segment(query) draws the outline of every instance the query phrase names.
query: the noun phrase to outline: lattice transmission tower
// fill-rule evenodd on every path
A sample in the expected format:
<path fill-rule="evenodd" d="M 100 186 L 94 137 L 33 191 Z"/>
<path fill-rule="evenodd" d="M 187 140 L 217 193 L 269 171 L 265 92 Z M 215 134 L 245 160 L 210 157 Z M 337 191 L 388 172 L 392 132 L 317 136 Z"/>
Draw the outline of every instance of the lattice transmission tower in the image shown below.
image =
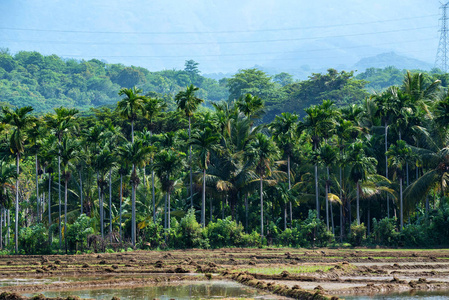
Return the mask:
<path fill-rule="evenodd" d="M 448 17 L 447 10 L 449 6 L 449 2 L 444 4 L 440 2 L 441 4 L 442 16 L 440 19 L 441 27 L 439 31 L 440 33 L 440 39 L 435 62 L 435 67 L 441 69 L 445 74 L 449 70 L 448 63 L 449 63 L 448 50 L 449 49 L 448 44 Z"/>

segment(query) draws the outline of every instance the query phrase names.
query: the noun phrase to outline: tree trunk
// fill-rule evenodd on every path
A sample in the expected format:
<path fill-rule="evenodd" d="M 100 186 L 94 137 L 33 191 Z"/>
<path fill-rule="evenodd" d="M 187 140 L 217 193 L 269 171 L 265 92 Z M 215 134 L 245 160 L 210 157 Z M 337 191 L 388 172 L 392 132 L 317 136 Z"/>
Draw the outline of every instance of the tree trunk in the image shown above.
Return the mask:
<path fill-rule="evenodd" d="M 320 217 L 320 211 L 319 198 L 319 194 L 318 177 L 318 168 L 316 164 L 315 165 L 314 167 L 315 171 L 315 188 L 316 204 L 316 208 L 317 218 L 319 221 Z"/>
<path fill-rule="evenodd" d="M 386 152 L 387 154 L 388 148 L 388 124 L 385 120 L 385 169 L 386 167 L 385 176 L 387 180 L 388 178 L 388 158 Z M 390 214 L 389 195 L 388 193 L 386 198 L 387 204 L 387 216 L 389 219 Z"/>
<path fill-rule="evenodd" d="M 164 210 L 164 228 L 166 229 L 168 228 L 167 223 L 167 194 L 165 195 Z"/>
<path fill-rule="evenodd" d="M 290 192 L 291 188 L 291 170 L 290 159 L 290 155 L 287 156 L 288 175 L 288 189 Z M 289 201 L 290 215 L 290 225 L 291 227 L 293 222 L 292 211 L 292 201 Z"/>
<path fill-rule="evenodd" d="M 330 209 L 331 221 L 332 232 L 335 236 L 334 218 L 333 211 L 333 203 L 331 202 L 328 204 L 330 205 Z"/>
<path fill-rule="evenodd" d="M 48 193 L 48 217 L 49 235 L 49 242 L 51 246 L 51 233 L 50 228 L 52 223 L 51 216 L 51 173 L 49 173 L 49 184 L 48 188 L 49 192 Z"/>
<path fill-rule="evenodd" d="M 170 211 L 171 207 L 170 209 L 170 194 L 172 193 L 168 192 L 167 199 L 167 207 L 168 205 L 167 214 L 168 214 L 167 217 L 167 226 L 169 230 L 171 228 Z"/>
<path fill-rule="evenodd" d="M 201 224 L 204 229 L 205 226 L 205 195 L 206 183 L 205 181 L 206 171 L 207 170 L 203 169 L 203 175 L 202 192 L 202 198 L 201 215 Z"/>
<path fill-rule="evenodd" d="M 402 232 L 403 226 L 403 198 L 402 177 L 399 178 L 400 184 L 400 229 Z"/>
<path fill-rule="evenodd" d="M 260 203 L 261 209 L 260 207 L 261 217 L 261 237 L 263 241 L 264 232 L 263 221 L 263 178 L 261 175 L 260 180 Z"/>
<path fill-rule="evenodd" d="M 61 205 L 62 207 L 61 198 L 61 179 L 60 160 L 60 155 L 58 155 L 58 188 L 59 206 L 59 217 L 58 221 L 59 225 L 59 248 L 62 249 L 62 233 L 61 220 L 62 210 Z"/>
<path fill-rule="evenodd" d="M 326 220 L 327 230 L 329 230 L 329 200 L 328 196 L 329 186 L 329 169 L 327 166 L 327 178 L 325 186 L 325 198 L 326 204 L 325 202 L 326 208 Z"/>
<path fill-rule="evenodd" d="M 122 227 L 122 211 L 123 193 L 123 183 L 122 185 L 123 180 L 123 176 L 124 175 L 120 174 L 120 209 L 119 224 L 120 238 L 120 242 L 123 242 Z"/>
<path fill-rule="evenodd" d="M 133 182 L 132 189 L 132 227 L 132 244 L 135 249 L 136 243 L 136 206 L 135 208 L 136 202 L 136 187 L 134 183 Z"/>
<path fill-rule="evenodd" d="M 154 176 L 153 163 L 153 159 L 151 159 L 152 169 L 152 196 L 153 214 L 153 221 L 155 225 L 156 223 L 156 212 L 155 195 L 155 189 Z"/>
<path fill-rule="evenodd" d="M 36 192 L 37 210 L 37 222 L 40 222 L 40 213 L 39 196 L 39 190 L 38 173 L 38 164 L 37 151 L 35 155 L 35 159 L 36 177 Z"/>
<path fill-rule="evenodd" d="M 192 163 L 192 147 L 193 146 L 189 145 L 189 159 L 190 177 L 190 192 L 191 208 L 193 208 L 193 182 Z M 189 123 L 189 126 L 188 131 L 189 139 L 190 141 L 191 135 L 191 118 L 190 115 L 188 119 Z"/>
<path fill-rule="evenodd" d="M 81 208 L 81 214 L 83 214 L 83 195 L 82 180 L 82 169 L 81 167 L 79 172 L 80 178 L 80 192 Z"/>
<path fill-rule="evenodd" d="M 16 187 L 15 216 L 15 254 L 18 254 L 18 231 L 19 211 L 19 168 L 20 158 L 20 154 L 17 154 L 16 157 L 16 172 L 17 176 L 16 183 Z"/>
<path fill-rule="evenodd" d="M 102 193 L 99 180 L 99 173 L 97 170 L 97 184 L 99 201 L 99 205 L 100 223 L 100 232 L 103 239 L 104 237 L 104 231 L 103 208 Z"/>
<path fill-rule="evenodd" d="M 4 210 L 2 207 L 0 210 L 0 250 L 3 250 L 3 224 Z"/>
<path fill-rule="evenodd" d="M 110 169 L 109 172 L 109 227 L 110 241 L 112 244 L 112 169 Z"/>
<path fill-rule="evenodd" d="M 67 174 L 65 179 L 64 194 L 64 233 L 65 249 L 67 255 L 68 248 L 67 237 L 67 212 L 68 186 L 68 178 Z"/>
<path fill-rule="evenodd" d="M 340 188 L 339 195 L 341 203 L 340 204 L 340 242 L 342 242 L 343 238 L 343 234 L 344 230 L 343 225 L 343 207 L 342 190 L 343 190 L 342 169 L 340 165 L 339 172 L 339 176 Z"/>
<path fill-rule="evenodd" d="M 357 201 L 356 203 L 357 213 L 356 211 L 357 217 L 357 225 L 360 225 L 360 213 L 359 198 L 360 194 L 359 196 L 359 185 L 360 187 L 359 181 L 357 181 L 356 190 L 357 188 L 356 193 L 357 196 L 356 201 Z"/>
<path fill-rule="evenodd" d="M 245 192 L 245 232 L 248 233 L 248 196 Z"/>

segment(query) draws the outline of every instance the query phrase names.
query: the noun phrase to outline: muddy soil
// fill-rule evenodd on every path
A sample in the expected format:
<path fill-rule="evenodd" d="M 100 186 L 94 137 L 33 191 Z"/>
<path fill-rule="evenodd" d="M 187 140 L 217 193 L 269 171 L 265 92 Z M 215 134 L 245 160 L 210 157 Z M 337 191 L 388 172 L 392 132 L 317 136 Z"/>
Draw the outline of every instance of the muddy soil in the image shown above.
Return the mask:
<path fill-rule="evenodd" d="M 308 249 L 266 248 L 262 249 L 226 248 L 225 249 L 209 250 L 196 249 L 167 251 L 140 251 L 104 254 L 33 256 L 0 256 L 0 280 L 23 278 L 87 278 L 86 280 L 59 282 L 40 284 L 24 284 L 0 287 L 0 291 L 17 292 L 85 288 L 143 286 L 185 280 L 229 278 L 279 294 L 295 297 L 300 294 L 304 297 L 299 291 L 307 291 L 311 295 L 318 293 L 325 299 L 327 295 L 366 294 L 415 290 L 434 290 L 449 289 L 449 249 L 423 250 L 371 249 Z M 315 266 L 321 266 L 324 270 L 311 270 Z"/>

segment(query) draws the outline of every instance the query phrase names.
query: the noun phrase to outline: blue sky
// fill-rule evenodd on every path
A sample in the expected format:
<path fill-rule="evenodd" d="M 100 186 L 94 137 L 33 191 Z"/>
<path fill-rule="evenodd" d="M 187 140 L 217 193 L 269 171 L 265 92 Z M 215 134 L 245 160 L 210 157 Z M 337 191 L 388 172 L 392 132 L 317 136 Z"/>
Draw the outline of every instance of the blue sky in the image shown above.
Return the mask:
<path fill-rule="evenodd" d="M 111 63 L 142 66 L 154 71 L 164 69 L 182 69 L 186 59 L 193 59 L 200 63 L 200 68 L 204 73 L 217 72 L 231 72 L 256 65 L 287 69 L 301 66 L 349 68 L 361 58 L 389 51 L 393 51 L 428 62 L 433 63 L 439 38 L 438 29 L 439 1 L 405 0 L 343 0 L 339 1 L 327 0 L 277 0 L 226 0 L 161 1 L 147 0 L 120 1 L 102 0 L 77 1 L 55 0 L 1 0 L 0 5 L 0 48 L 9 48 L 12 53 L 22 50 L 36 50 L 42 53 L 82 59 L 99 58 Z"/>

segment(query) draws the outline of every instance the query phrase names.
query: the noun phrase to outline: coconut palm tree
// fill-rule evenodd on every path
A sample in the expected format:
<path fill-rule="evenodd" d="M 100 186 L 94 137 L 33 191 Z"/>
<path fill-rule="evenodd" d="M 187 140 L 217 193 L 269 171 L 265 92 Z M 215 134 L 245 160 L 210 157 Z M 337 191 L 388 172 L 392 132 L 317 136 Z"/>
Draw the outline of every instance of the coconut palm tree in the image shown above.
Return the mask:
<path fill-rule="evenodd" d="M 15 191 L 14 184 L 14 180 L 17 176 L 16 169 L 14 165 L 9 163 L 4 160 L 0 161 L 0 215 L 3 215 L 6 209 L 10 209 L 13 205 L 13 201 L 11 195 Z M 0 249 L 3 249 L 3 223 L 0 217 Z"/>
<path fill-rule="evenodd" d="M 131 226 L 132 244 L 134 248 L 136 244 L 136 190 L 140 181 L 137 172 L 137 168 L 143 166 L 148 160 L 150 151 L 149 147 L 144 147 L 141 140 L 135 140 L 137 141 L 127 143 L 118 148 L 118 153 L 125 163 L 133 166 L 132 169 L 130 182 L 132 186 L 132 224 Z"/>
<path fill-rule="evenodd" d="M 306 115 L 303 122 L 300 122 L 297 127 L 298 135 L 302 135 L 302 132 L 306 132 L 310 138 L 313 146 L 313 151 L 317 150 L 321 140 L 332 135 L 336 124 L 336 118 L 339 113 L 335 108 L 333 102 L 329 100 L 324 100 L 322 104 L 309 107 L 305 109 Z M 320 215 L 319 193 L 318 178 L 318 166 L 315 162 L 315 191 L 316 203 L 317 219 L 319 219 Z"/>
<path fill-rule="evenodd" d="M 287 157 L 287 165 L 288 187 L 289 191 L 291 188 L 291 156 L 292 156 L 295 143 L 296 135 L 296 128 L 298 117 L 296 114 L 292 114 L 287 112 L 275 117 L 275 120 L 271 123 L 270 128 L 273 134 L 274 139 L 279 148 L 283 151 L 283 155 Z M 287 222 L 286 211 L 285 209 L 284 216 L 284 230 L 287 226 Z M 290 222 L 292 222 L 292 204 L 290 201 L 289 205 L 290 209 Z"/>
<path fill-rule="evenodd" d="M 15 205 L 15 253 L 18 254 L 18 233 L 19 211 L 19 173 L 20 159 L 24 151 L 24 144 L 27 138 L 26 131 L 35 125 L 35 118 L 29 114 L 34 110 L 29 106 L 24 107 L 13 110 L 8 107 L 2 107 L 2 111 L 3 115 L 1 119 L 2 123 L 10 125 L 13 130 L 11 134 L 9 148 L 16 158 L 16 175 L 17 173 L 15 189 L 16 194 Z"/>
<path fill-rule="evenodd" d="M 45 120 L 57 138 L 58 140 L 58 149 L 59 149 L 63 136 L 68 133 L 77 129 L 76 116 L 79 111 L 76 109 L 69 109 L 64 107 L 54 108 L 56 114 L 48 114 L 45 116 Z M 62 248 L 62 238 L 61 215 L 61 210 L 62 206 L 61 201 L 61 159 L 58 153 L 58 187 L 59 209 L 59 247 Z"/>
<path fill-rule="evenodd" d="M 147 101 L 146 97 L 140 94 L 142 91 L 141 89 L 135 87 L 131 88 L 122 88 L 119 92 L 119 96 L 126 96 L 117 103 L 117 107 L 116 109 L 120 116 L 127 119 L 131 122 L 131 142 L 134 143 L 134 122 L 138 119 L 139 114 L 144 115 L 145 113 L 145 105 Z"/>
<path fill-rule="evenodd" d="M 202 195 L 201 218 L 201 223 L 204 228 L 205 226 L 205 214 L 206 178 L 206 173 L 210 160 L 211 151 L 218 150 L 218 142 L 220 138 L 220 135 L 216 133 L 210 128 L 207 128 L 203 131 L 198 131 L 194 132 L 189 142 L 194 149 L 198 151 L 199 165 L 202 170 L 203 175 L 202 184 Z"/>
<path fill-rule="evenodd" d="M 67 135 L 62 138 L 61 144 L 59 146 L 58 152 L 60 157 L 63 170 L 64 184 L 64 232 L 67 232 L 67 222 L 68 212 L 67 208 L 68 204 L 68 183 L 71 178 L 71 170 L 74 166 L 76 162 L 79 158 L 79 153 L 80 143 L 72 137 Z M 67 254 L 67 247 L 68 243 L 66 238 L 64 238 L 65 242 L 66 252 Z"/>
<path fill-rule="evenodd" d="M 239 111 L 244 114 L 247 118 L 253 120 L 258 118 L 262 115 L 264 114 L 264 103 L 262 99 L 260 97 L 252 95 L 248 93 L 243 96 L 242 96 L 236 101 L 236 105 Z"/>
<path fill-rule="evenodd" d="M 372 157 L 366 156 L 364 149 L 364 145 L 361 141 L 357 141 L 350 145 L 348 157 L 350 168 L 350 178 L 352 182 L 356 185 L 356 204 L 357 224 L 360 225 L 360 186 L 361 182 L 366 181 L 368 175 L 376 172 L 375 166 L 377 165 L 377 160 Z"/>
<path fill-rule="evenodd" d="M 278 158 L 279 154 L 279 150 L 273 140 L 269 138 L 263 133 L 257 133 L 254 139 L 248 145 L 247 150 L 246 148 L 248 159 L 254 162 L 256 171 L 256 173 L 259 177 L 260 189 L 260 204 L 261 208 L 260 212 L 261 220 L 261 237 L 263 238 L 264 234 L 263 221 L 263 182 L 266 177 L 272 175 L 272 168 L 276 159 Z"/>
<path fill-rule="evenodd" d="M 188 129 L 189 139 L 191 138 L 191 118 L 198 107 L 203 101 L 203 100 L 195 96 L 195 92 L 200 89 L 192 84 L 187 87 L 185 91 L 181 91 L 175 96 L 175 100 L 177 104 L 178 110 L 182 110 L 185 114 L 188 119 L 189 127 Z M 189 147 L 189 157 L 190 179 L 190 191 L 191 207 L 193 207 L 193 186 L 192 181 L 193 177 L 192 168 L 192 150 L 190 145 Z"/>
<path fill-rule="evenodd" d="M 180 177 L 182 169 L 184 165 L 184 160 L 185 154 L 171 149 L 166 150 L 164 149 L 158 153 L 155 157 L 155 162 L 154 166 L 156 174 L 159 178 L 161 183 L 161 188 L 165 193 L 167 197 L 167 210 L 168 214 L 167 217 L 168 219 L 167 228 L 170 229 L 170 196 L 173 191 L 176 180 Z"/>

